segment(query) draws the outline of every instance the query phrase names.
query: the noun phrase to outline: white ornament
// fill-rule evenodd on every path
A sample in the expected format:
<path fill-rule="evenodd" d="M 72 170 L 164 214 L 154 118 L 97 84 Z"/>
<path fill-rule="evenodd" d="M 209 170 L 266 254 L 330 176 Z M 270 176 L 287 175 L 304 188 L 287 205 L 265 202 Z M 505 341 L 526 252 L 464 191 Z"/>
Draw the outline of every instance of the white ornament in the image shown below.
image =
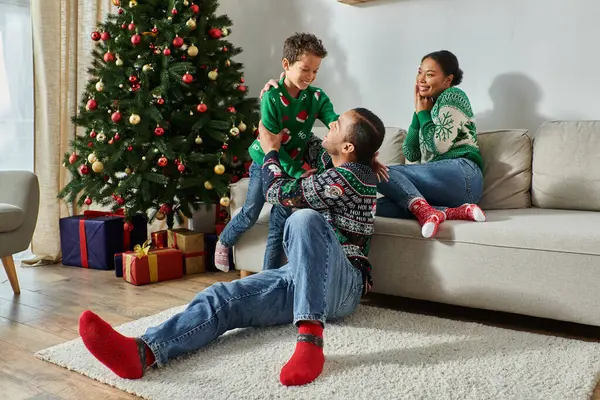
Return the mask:
<path fill-rule="evenodd" d="M 104 89 L 104 84 L 101 79 L 100 81 L 96 83 L 96 89 L 98 92 L 102 92 Z"/>
<path fill-rule="evenodd" d="M 106 139 L 106 135 L 103 133 L 99 133 L 96 138 L 98 142 L 104 142 Z"/>

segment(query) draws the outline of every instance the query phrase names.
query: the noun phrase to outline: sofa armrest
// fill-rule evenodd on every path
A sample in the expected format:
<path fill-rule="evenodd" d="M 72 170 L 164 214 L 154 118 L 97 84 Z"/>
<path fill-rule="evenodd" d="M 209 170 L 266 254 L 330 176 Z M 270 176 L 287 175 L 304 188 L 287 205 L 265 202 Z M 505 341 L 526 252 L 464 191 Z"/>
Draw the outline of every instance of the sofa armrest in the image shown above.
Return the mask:
<path fill-rule="evenodd" d="M 230 214 L 232 217 L 237 214 L 244 204 L 246 199 L 248 188 L 250 178 L 244 178 L 239 181 L 230 185 Z"/>

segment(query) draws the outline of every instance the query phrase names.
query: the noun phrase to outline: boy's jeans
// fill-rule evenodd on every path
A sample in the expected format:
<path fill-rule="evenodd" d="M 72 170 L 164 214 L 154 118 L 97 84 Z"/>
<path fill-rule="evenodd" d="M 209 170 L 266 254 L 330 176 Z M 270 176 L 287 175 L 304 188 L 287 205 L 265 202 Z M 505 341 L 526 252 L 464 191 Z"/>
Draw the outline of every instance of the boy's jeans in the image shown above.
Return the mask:
<path fill-rule="evenodd" d="M 458 207 L 466 203 L 478 203 L 483 193 L 483 174 L 478 165 L 472 161 L 464 158 L 444 160 L 421 164 L 394 165 L 389 167 L 389 182 L 382 181 L 378 185 L 378 191 L 386 197 L 378 198 L 376 215 L 391 218 L 414 219 L 413 214 L 409 211 L 408 206 L 411 200 L 418 197 L 422 197 L 431 205 L 438 209 L 443 210 L 449 207 Z"/>
<path fill-rule="evenodd" d="M 152 350 L 159 366 L 178 356 L 198 349 L 206 345 L 228 330 L 239 328 L 278 325 L 307 320 L 319 321 L 323 323 L 327 320 L 345 317 L 353 312 L 359 304 L 363 289 L 362 273 L 349 262 L 332 228 L 321 214 L 313 210 L 299 210 L 289 217 L 285 225 L 284 246 L 289 263 L 279 269 L 269 270 L 241 279 L 226 283 L 217 283 L 198 294 L 185 310 L 156 327 L 149 328 L 141 338 Z"/>
<path fill-rule="evenodd" d="M 229 248 L 233 247 L 237 242 L 241 235 L 251 228 L 256 222 L 265 203 L 262 184 L 261 166 L 253 161 L 250 168 L 250 178 L 246 200 L 241 210 L 227 225 L 221 234 L 219 238 L 222 244 Z M 269 223 L 269 231 L 263 265 L 263 269 L 275 269 L 280 267 L 282 262 L 283 254 L 282 238 L 286 219 L 291 215 L 291 209 L 280 205 L 274 205 L 272 208 Z"/>

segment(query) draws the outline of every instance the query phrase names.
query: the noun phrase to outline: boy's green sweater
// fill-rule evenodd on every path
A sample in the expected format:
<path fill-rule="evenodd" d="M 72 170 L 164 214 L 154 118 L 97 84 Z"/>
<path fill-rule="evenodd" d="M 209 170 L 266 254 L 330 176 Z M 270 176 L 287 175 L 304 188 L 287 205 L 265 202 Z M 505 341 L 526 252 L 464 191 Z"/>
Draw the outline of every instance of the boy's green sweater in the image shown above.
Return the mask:
<path fill-rule="evenodd" d="M 305 172 L 303 168 L 305 151 L 308 140 L 313 136 L 312 129 L 316 119 L 318 119 L 328 126 L 331 122 L 335 121 L 340 117 L 334 111 L 333 105 L 328 97 L 321 89 L 310 86 L 300 92 L 297 98 L 293 98 L 286 89 L 284 79 L 280 79 L 279 88 L 272 88 L 264 94 L 261 103 L 261 120 L 266 129 L 273 133 L 278 133 L 286 127 L 289 131 L 289 135 L 284 135 L 279 155 L 281 166 L 290 177 L 298 178 Z M 249 154 L 254 161 L 262 166 L 265 155 L 257 138 L 249 148 Z"/>

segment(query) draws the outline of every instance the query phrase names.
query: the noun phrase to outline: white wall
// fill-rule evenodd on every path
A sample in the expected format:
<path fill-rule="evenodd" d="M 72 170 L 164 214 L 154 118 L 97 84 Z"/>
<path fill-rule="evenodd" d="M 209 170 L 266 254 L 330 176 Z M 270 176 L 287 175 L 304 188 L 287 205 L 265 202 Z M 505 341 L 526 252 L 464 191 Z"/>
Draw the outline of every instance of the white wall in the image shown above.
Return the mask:
<path fill-rule="evenodd" d="M 220 11 L 230 16 L 234 23 L 231 41 L 245 50 L 237 59 L 246 64 L 245 73 L 252 95 L 256 95 L 268 78 L 279 76 L 282 44 L 285 38 L 296 31 L 311 31 L 322 39 L 330 54 L 324 61 L 316 85 L 322 87 L 332 99 L 337 110 L 341 111 L 362 105 L 377 112 L 387 125 L 407 127 L 413 112 L 412 88 L 417 67 L 422 56 L 428 52 L 444 48 L 453 51 L 458 57 L 465 74 L 463 88 L 469 96 L 478 119 L 478 130 L 498 128 L 526 128 L 534 131 L 544 120 L 563 119 L 600 119 L 600 0 L 378 0 L 363 6 L 349 6 L 333 0 L 222 0 Z"/>

